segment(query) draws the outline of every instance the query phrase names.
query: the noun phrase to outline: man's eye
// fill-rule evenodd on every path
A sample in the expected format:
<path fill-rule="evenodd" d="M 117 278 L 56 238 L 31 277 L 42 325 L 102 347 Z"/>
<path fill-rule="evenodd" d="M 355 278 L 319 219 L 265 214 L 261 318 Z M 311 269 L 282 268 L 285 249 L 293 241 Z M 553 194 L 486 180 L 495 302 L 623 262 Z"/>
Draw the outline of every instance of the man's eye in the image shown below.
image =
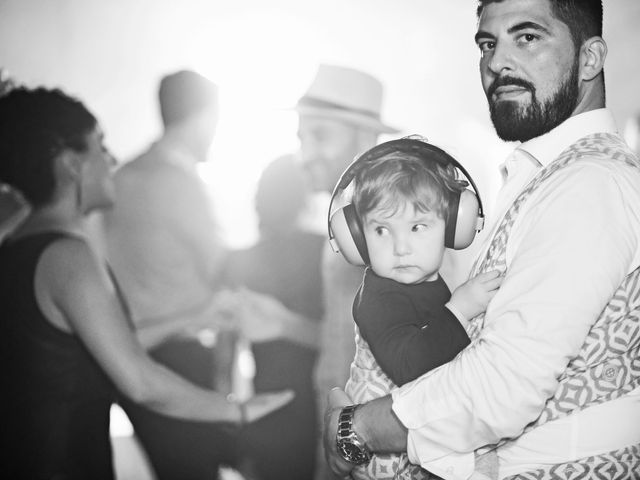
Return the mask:
<path fill-rule="evenodd" d="M 491 41 L 483 41 L 478 43 L 478 46 L 480 50 L 483 54 L 495 48 L 495 42 Z"/>
<path fill-rule="evenodd" d="M 536 40 L 538 37 L 537 35 L 530 33 L 525 33 L 519 37 L 519 41 L 522 43 L 530 43 Z"/>

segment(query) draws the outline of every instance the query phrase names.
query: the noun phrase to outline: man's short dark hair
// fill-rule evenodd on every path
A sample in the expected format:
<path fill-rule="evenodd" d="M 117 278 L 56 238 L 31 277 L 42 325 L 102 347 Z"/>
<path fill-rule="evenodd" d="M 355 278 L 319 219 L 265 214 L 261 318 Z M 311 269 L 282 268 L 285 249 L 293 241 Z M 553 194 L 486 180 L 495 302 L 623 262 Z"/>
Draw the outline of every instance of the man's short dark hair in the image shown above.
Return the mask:
<path fill-rule="evenodd" d="M 217 106 L 217 86 L 205 77 L 193 71 L 182 70 L 162 77 L 158 94 L 162 119 L 165 126 L 174 125 L 183 121 L 205 109 Z"/>
<path fill-rule="evenodd" d="M 576 50 L 580 48 L 584 41 L 595 36 L 602 36 L 603 14 L 603 9 L 602 0 L 548 0 L 550 4 L 552 12 L 556 18 L 567 25 L 570 31 Z M 477 15 L 480 16 L 485 6 L 492 3 L 499 3 L 506 0 L 478 0 Z"/>

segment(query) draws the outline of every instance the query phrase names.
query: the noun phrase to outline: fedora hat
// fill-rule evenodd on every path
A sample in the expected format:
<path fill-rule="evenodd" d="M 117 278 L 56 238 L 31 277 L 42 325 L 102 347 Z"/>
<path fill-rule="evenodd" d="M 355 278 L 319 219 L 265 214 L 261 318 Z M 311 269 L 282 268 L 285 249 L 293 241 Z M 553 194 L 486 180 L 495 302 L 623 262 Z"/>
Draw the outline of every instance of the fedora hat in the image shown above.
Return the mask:
<path fill-rule="evenodd" d="M 370 128 L 379 133 L 397 133 L 399 130 L 386 124 L 381 121 L 381 114 L 383 91 L 382 83 L 370 74 L 351 68 L 333 65 L 321 64 L 314 79 L 306 92 L 299 100 L 295 108 L 298 114 L 334 118 Z"/>

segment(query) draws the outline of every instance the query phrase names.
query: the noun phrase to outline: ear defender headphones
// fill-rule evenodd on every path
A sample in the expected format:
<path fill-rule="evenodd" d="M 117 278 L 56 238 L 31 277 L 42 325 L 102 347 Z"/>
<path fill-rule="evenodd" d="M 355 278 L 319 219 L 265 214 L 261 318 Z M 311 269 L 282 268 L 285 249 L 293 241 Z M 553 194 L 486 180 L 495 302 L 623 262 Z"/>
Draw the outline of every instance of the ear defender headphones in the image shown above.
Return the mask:
<path fill-rule="evenodd" d="M 463 174 L 474 191 L 467 188 L 453 197 L 448 208 L 448 219 L 445 226 L 445 247 L 458 250 L 468 247 L 472 242 L 477 232 L 481 231 L 484 225 L 484 213 L 478 190 L 473 180 L 464 167 L 451 156 L 439 148 L 415 137 L 407 137 L 383 143 L 372 148 L 355 159 L 342 174 L 333 191 L 328 212 L 328 227 L 329 241 L 333 250 L 342 254 L 349 263 L 360 266 L 368 265 L 370 261 L 362 224 L 353 204 L 349 203 L 332 211 L 336 197 L 343 197 L 345 191 L 351 184 L 357 173 L 366 167 L 368 163 L 391 153 L 402 154 L 411 154 L 429 164 L 434 161 L 444 166 L 452 165 Z"/>

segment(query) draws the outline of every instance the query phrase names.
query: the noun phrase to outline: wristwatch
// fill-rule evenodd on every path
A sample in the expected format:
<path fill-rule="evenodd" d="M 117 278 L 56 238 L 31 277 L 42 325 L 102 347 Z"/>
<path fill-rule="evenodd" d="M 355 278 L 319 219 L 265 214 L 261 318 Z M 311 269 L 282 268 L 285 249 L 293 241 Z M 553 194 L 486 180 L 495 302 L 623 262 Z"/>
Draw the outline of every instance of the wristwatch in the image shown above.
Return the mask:
<path fill-rule="evenodd" d="M 353 416 L 358 405 L 351 405 L 343 408 L 339 416 L 336 438 L 336 442 L 337 450 L 344 460 L 355 465 L 362 465 L 368 463 L 372 455 L 368 448 L 353 429 Z"/>

